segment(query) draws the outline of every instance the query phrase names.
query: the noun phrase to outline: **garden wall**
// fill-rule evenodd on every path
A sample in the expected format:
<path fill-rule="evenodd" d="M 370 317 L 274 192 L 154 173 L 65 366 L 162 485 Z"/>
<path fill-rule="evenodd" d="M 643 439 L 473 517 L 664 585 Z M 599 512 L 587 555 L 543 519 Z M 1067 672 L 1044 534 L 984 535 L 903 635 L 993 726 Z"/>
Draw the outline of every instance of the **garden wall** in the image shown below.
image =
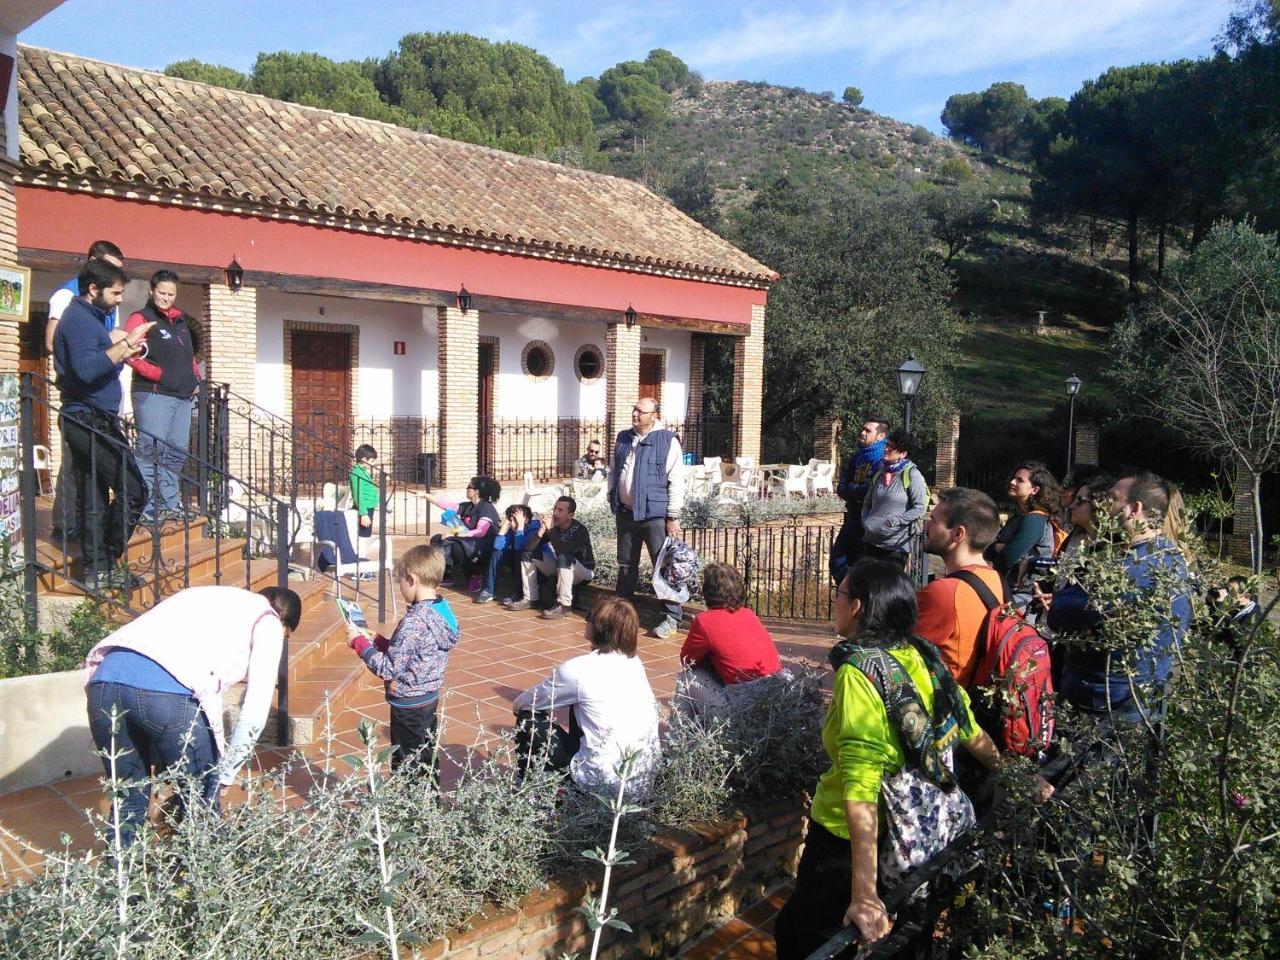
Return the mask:
<path fill-rule="evenodd" d="M 633 930 L 631 934 L 610 930 L 604 932 L 601 960 L 671 956 L 715 919 L 731 917 L 780 882 L 794 876 L 804 832 L 806 806 L 797 798 L 782 804 L 763 805 L 720 823 L 666 831 L 630 852 L 636 863 L 614 872 L 608 903 Z M 486 910 L 474 917 L 468 927 L 429 945 L 417 954 L 425 959 L 470 960 L 474 958 L 553 960 L 563 953 L 589 954 L 591 937 L 584 916 L 577 910 L 587 893 L 598 897 L 600 874 L 585 879 L 564 878 L 526 896 L 516 908 Z"/>
<path fill-rule="evenodd" d="M 93 752 L 95 748 L 89 733 L 84 689 L 85 671 L 76 670 L 0 680 L 0 794 L 62 779 L 101 771 L 101 762 Z"/>

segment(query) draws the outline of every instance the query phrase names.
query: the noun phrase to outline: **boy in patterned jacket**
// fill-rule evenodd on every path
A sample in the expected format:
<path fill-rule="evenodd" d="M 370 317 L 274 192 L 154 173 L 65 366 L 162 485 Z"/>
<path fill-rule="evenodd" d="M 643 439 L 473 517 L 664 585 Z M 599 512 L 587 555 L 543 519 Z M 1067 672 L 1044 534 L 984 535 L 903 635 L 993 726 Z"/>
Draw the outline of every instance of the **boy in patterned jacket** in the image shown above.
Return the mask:
<path fill-rule="evenodd" d="M 390 737 L 393 748 L 391 763 L 393 772 L 409 763 L 409 770 L 434 773 L 437 709 L 449 653 L 459 640 L 458 624 L 446 601 L 435 592 L 445 572 L 444 552 L 431 545 L 417 545 L 405 553 L 395 564 L 394 575 L 408 609 L 390 639 L 348 625 L 349 643 L 370 670 L 384 681 L 386 698 L 390 708 Z"/>

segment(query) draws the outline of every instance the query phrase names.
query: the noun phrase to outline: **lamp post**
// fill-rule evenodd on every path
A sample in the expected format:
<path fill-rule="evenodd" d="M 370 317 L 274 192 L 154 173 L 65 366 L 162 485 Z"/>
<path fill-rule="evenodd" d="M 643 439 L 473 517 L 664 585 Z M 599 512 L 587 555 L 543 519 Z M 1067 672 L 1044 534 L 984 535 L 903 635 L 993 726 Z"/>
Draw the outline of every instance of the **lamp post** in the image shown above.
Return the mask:
<path fill-rule="evenodd" d="M 1074 407 L 1076 397 L 1082 385 L 1082 381 L 1074 374 L 1065 380 L 1065 384 L 1069 401 L 1069 418 L 1067 444 L 1066 470 L 1069 474 L 1073 464 Z"/>
<path fill-rule="evenodd" d="M 912 399 L 918 392 L 921 381 L 926 372 L 926 368 L 915 358 L 912 353 L 897 370 L 899 392 L 903 400 L 903 425 L 905 430 L 909 431 L 911 422 L 911 407 Z"/>

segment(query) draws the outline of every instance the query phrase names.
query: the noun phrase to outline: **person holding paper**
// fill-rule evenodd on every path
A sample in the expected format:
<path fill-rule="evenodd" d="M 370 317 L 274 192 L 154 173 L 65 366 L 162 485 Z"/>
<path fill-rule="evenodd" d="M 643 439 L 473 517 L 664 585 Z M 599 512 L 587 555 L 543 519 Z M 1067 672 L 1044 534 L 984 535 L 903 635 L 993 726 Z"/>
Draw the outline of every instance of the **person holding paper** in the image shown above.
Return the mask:
<path fill-rule="evenodd" d="M 192 587 L 171 596 L 100 641 L 86 656 L 88 717 L 96 748 L 114 756 L 115 775 L 126 784 L 120 809 L 125 843 L 131 843 L 146 816 L 150 800 L 152 771 L 203 778 L 202 799 L 208 807 L 217 810 L 222 789 L 232 784 L 263 730 L 271 705 L 284 641 L 298 627 L 302 604 L 297 592 L 272 586 L 257 593 L 231 586 Z M 223 731 L 223 693 L 230 685 L 247 682 L 239 717 L 228 744 Z M 113 763 L 110 755 L 102 757 L 108 777 Z"/>

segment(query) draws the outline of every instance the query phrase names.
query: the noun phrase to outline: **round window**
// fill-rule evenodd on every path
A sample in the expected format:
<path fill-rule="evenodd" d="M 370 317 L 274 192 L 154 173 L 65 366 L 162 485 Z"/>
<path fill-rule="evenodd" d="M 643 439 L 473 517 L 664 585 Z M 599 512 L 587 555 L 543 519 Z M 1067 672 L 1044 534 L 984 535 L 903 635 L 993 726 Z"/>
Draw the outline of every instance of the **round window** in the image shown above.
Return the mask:
<path fill-rule="evenodd" d="M 523 371 L 527 376 L 537 379 L 542 379 L 550 376 L 554 368 L 554 355 L 549 345 L 542 341 L 534 341 L 526 345 L 522 353 L 522 363 Z"/>
<path fill-rule="evenodd" d="M 580 348 L 575 359 L 577 374 L 580 380 L 585 381 L 595 380 L 602 376 L 604 371 L 604 363 L 601 352 L 595 345 L 587 345 Z"/>

